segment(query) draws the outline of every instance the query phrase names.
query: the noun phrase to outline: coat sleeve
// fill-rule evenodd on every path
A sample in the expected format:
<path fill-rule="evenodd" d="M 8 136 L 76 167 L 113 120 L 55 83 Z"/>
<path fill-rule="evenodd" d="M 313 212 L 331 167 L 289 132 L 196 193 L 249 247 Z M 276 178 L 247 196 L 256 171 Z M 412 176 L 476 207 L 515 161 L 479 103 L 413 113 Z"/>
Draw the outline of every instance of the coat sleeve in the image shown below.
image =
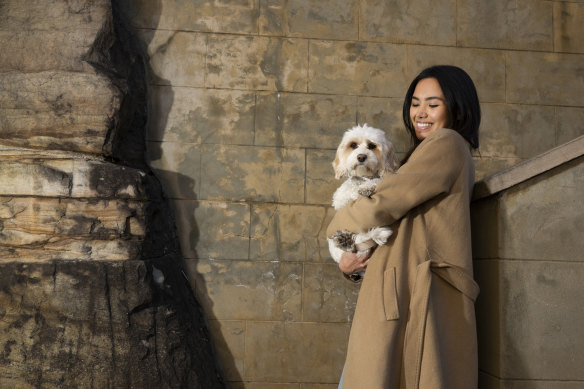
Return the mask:
<path fill-rule="evenodd" d="M 337 211 L 327 229 L 327 236 L 332 236 L 336 230 L 346 230 L 354 232 L 360 232 L 367 231 L 374 227 L 390 225 L 404 216 L 408 211 L 433 198 L 448 193 L 459 176 L 463 165 L 467 159 L 469 151 L 465 140 L 457 133 L 451 130 L 440 129 L 422 142 L 407 162 L 394 174 L 386 174 L 374 193 L 371 197 L 362 197 Z"/>

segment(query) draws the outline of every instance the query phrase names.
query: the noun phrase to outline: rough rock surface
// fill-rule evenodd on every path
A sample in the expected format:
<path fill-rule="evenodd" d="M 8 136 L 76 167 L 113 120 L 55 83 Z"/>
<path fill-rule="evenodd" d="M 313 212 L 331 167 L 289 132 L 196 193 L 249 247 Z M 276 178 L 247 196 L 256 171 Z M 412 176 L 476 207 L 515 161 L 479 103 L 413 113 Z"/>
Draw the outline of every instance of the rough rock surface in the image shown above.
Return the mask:
<path fill-rule="evenodd" d="M 217 388 L 224 387 L 201 310 L 182 268 L 174 221 L 158 181 L 144 161 L 146 110 L 146 96 L 144 56 L 117 11 L 108 0 L 30 1 L 0 0 L 0 39 L 5 43 L 0 61 L 0 233 L 0 387 L 28 388 L 109 387 L 162 388 Z"/>

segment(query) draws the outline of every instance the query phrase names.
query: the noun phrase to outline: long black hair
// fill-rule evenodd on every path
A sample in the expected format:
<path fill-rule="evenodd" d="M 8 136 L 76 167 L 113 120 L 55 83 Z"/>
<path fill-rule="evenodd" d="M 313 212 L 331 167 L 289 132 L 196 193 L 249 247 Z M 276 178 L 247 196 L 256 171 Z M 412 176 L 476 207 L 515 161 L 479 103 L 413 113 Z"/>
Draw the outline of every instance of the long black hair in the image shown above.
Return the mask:
<path fill-rule="evenodd" d="M 414 91 L 419 81 L 428 78 L 433 78 L 437 80 L 441 88 L 445 98 L 450 120 L 449 127 L 456 131 L 468 141 L 472 148 L 477 149 L 479 146 L 479 129 L 481 118 L 481 112 L 478 97 L 475 86 L 471 78 L 465 71 L 458 67 L 449 65 L 438 65 L 424 69 L 411 83 L 405 97 L 404 102 L 402 115 L 405 126 L 411 136 L 413 142 L 413 146 L 407 154 L 403 162 L 407 161 L 409 157 L 414 150 L 421 142 L 417 137 L 415 131 L 410 115 L 410 108 Z"/>

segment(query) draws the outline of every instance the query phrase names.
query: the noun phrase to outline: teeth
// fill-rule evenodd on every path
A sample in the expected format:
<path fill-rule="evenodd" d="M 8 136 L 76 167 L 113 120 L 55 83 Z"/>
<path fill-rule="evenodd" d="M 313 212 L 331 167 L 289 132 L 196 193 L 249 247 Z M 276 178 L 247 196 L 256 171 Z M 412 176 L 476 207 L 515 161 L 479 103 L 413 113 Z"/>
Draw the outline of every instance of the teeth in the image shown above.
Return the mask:
<path fill-rule="evenodd" d="M 422 128 L 426 127 L 430 127 L 431 125 L 431 123 L 421 123 L 419 122 L 417 123 L 418 127 L 422 127 Z"/>

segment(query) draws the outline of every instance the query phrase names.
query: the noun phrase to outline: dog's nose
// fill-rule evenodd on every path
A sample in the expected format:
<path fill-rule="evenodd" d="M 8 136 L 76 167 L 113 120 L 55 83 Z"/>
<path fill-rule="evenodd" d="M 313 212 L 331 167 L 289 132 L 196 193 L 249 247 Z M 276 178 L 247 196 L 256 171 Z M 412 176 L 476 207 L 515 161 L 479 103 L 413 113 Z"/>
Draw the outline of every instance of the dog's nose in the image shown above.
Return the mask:
<path fill-rule="evenodd" d="M 366 161 L 367 157 L 368 156 L 364 154 L 360 154 L 358 155 L 357 156 L 357 160 L 362 163 L 362 162 Z"/>

